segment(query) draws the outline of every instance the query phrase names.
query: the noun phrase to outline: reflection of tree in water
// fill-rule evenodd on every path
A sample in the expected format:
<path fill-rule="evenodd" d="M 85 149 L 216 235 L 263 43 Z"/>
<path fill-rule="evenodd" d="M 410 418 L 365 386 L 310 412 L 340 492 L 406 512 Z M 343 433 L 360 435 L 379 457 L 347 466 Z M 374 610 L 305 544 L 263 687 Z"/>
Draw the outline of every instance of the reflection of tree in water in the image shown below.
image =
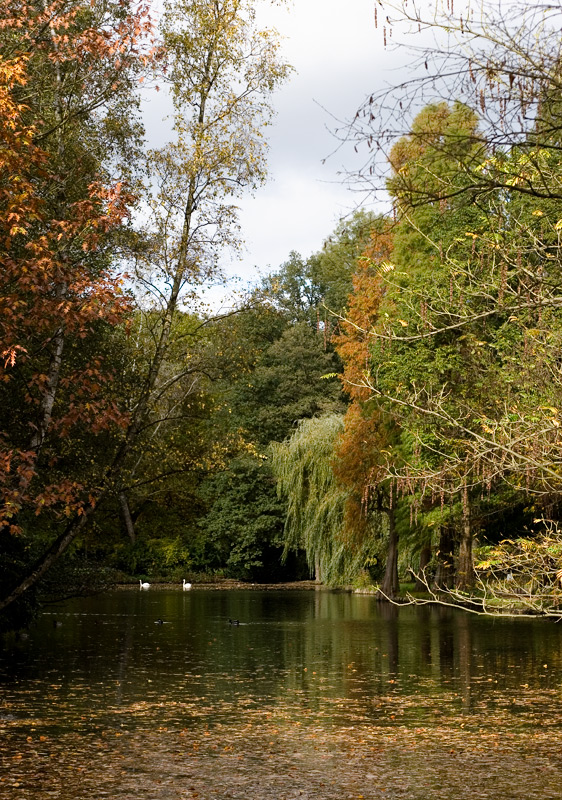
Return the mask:
<path fill-rule="evenodd" d="M 453 617 L 450 610 L 442 607 L 436 609 L 439 622 L 439 660 L 441 680 L 449 682 L 454 674 L 454 664 L 455 646 Z"/>
<path fill-rule="evenodd" d="M 471 621 L 468 615 L 462 615 L 457 621 L 456 629 L 459 670 L 460 691 L 463 703 L 463 711 L 468 712 L 472 710 L 472 695 L 471 691 L 473 662 L 472 664 L 472 634 Z"/>
<path fill-rule="evenodd" d="M 134 593 L 75 602 L 75 613 L 55 630 L 49 617 L 41 633 L 41 646 L 21 652 L 13 673 L 1 666 L 0 700 L 10 699 L 12 720 L 0 719 L 0 757 L 13 764 L 10 781 L 26 781 L 26 800 L 39 800 L 65 782 L 65 798 L 112 796 L 116 800 L 170 800 L 174 798 L 253 800 L 295 798 L 300 790 L 312 800 L 339 800 L 343 797 L 403 797 L 407 800 L 456 800 L 466 796 L 466 774 L 478 785 L 478 800 L 559 800 L 557 765 L 562 751 L 561 636 L 558 626 L 474 618 L 445 608 L 399 608 L 368 597 L 322 592 L 180 592 Z M 229 626 L 228 617 L 241 618 L 241 626 Z M 167 625 L 154 625 L 156 617 L 166 618 Z"/>
<path fill-rule="evenodd" d="M 431 608 L 422 605 L 419 610 L 419 652 L 421 665 L 426 668 L 431 668 L 432 664 L 432 651 L 431 630 L 430 626 L 431 622 Z"/>
<path fill-rule="evenodd" d="M 390 678 L 395 678 L 399 670 L 399 627 L 398 623 L 399 615 L 399 611 L 398 607 L 391 603 L 384 602 L 380 604 L 379 615 L 381 620 L 385 623 L 386 643 L 386 650 L 388 658 L 388 673 Z"/>
<path fill-rule="evenodd" d="M 122 642 L 120 655 L 118 659 L 118 666 L 116 680 L 115 700 L 119 706 L 123 700 L 123 687 L 126 679 L 129 662 L 134 643 L 134 618 L 127 615 L 124 619 L 124 629 L 122 633 Z"/>

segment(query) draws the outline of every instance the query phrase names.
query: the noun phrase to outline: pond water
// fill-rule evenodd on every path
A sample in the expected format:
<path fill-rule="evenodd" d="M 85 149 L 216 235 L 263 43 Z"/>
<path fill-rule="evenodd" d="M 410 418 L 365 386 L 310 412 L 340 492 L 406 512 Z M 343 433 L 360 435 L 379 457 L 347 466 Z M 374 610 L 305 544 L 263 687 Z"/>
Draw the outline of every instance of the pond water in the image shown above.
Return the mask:
<path fill-rule="evenodd" d="M 364 596 L 324 591 L 194 590 L 184 593 L 179 589 L 120 590 L 92 598 L 73 599 L 44 613 L 26 640 L 7 640 L 0 655 L 0 799 L 21 800 L 104 798 L 146 800 L 263 800 L 326 800 L 390 798 L 394 800 L 542 800 L 562 797 L 562 627 L 548 620 L 488 619 L 437 607 L 394 607 Z"/>

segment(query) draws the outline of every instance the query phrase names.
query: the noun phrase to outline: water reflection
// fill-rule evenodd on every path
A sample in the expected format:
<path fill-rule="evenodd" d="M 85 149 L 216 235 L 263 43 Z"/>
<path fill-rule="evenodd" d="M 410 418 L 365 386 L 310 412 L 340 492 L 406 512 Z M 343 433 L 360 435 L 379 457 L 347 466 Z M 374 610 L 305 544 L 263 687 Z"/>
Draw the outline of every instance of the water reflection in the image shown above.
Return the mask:
<path fill-rule="evenodd" d="M 128 752 L 111 745 L 121 760 L 133 757 L 134 748 L 164 732 L 184 737 L 216 736 L 221 743 L 208 756 L 228 755 L 239 737 L 249 737 L 256 749 L 252 757 L 263 759 L 270 741 L 283 741 L 278 753 L 296 753 L 306 744 L 312 758 L 318 736 L 336 751 L 350 746 L 344 735 L 372 750 L 381 749 L 392 762 L 396 751 L 386 748 L 394 735 L 414 750 L 423 742 L 440 740 L 447 754 L 459 735 L 477 737 L 471 746 L 478 748 L 486 737 L 498 734 L 527 737 L 518 741 L 518 748 L 537 747 L 537 734 L 549 728 L 549 746 L 562 743 L 562 629 L 551 622 L 510 619 L 489 620 L 438 607 L 403 608 L 377 603 L 373 597 L 329 592 L 183 591 L 121 591 L 94 598 L 74 600 L 43 616 L 26 641 L 7 640 L 0 660 L 0 732 L 7 736 L 6 754 L 13 758 L 23 742 L 49 740 L 53 752 L 68 751 L 68 738 L 87 761 L 90 737 L 129 736 Z M 548 797 L 553 777 L 546 773 L 524 796 Z M 162 758 L 171 751 L 161 738 L 151 744 Z M 425 752 L 411 769 L 424 771 L 432 756 Z M 24 797 L 42 798 L 33 782 Z M 400 797 L 416 798 L 414 790 Z"/>

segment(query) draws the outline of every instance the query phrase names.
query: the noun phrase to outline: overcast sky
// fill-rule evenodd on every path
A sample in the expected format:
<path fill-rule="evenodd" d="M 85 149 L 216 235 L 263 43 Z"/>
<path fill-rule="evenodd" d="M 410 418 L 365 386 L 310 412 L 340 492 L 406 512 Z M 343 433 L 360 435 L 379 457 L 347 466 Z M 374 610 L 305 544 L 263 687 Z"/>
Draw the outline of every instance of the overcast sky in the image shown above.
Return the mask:
<path fill-rule="evenodd" d="M 287 83 L 272 97 L 277 116 L 269 130 L 269 181 L 252 197 L 245 198 L 241 205 L 241 225 L 246 247 L 242 260 L 225 264 L 229 274 L 240 276 L 243 283 L 255 282 L 259 276 L 279 267 L 294 249 L 306 257 L 319 249 L 341 218 L 353 211 L 362 196 L 345 187 L 342 173 L 359 166 L 366 154 L 356 155 L 351 147 L 338 148 L 338 142 L 331 131 L 338 126 L 338 121 L 352 118 L 359 105 L 373 91 L 394 80 L 390 64 L 397 58 L 384 49 L 381 29 L 375 29 L 373 0 L 294 0 L 288 6 L 275 7 L 266 2 L 259 4 L 261 25 L 276 28 L 282 38 L 282 53 L 295 70 Z M 161 110 L 164 98 L 154 99 L 147 121 L 149 129 Z"/>
<path fill-rule="evenodd" d="M 283 38 L 282 51 L 295 70 L 288 83 L 276 93 L 273 101 L 277 114 L 269 135 L 269 182 L 254 197 L 244 200 L 241 219 L 247 249 L 242 262 L 232 267 L 245 276 L 253 277 L 257 270 L 264 272 L 278 267 L 294 249 L 306 257 L 321 248 L 323 240 L 328 237 L 341 217 L 351 212 L 361 197 L 344 186 L 342 173 L 360 163 L 351 146 L 338 149 L 338 142 L 331 131 L 338 126 L 337 120 L 350 119 L 364 99 L 381 81 L 385 60 L 381 33 L 374 25 L 374 0 L 294 0 L 289 7 L 269 9 L 266 18 L 268 24 L 276 28 Z"/>

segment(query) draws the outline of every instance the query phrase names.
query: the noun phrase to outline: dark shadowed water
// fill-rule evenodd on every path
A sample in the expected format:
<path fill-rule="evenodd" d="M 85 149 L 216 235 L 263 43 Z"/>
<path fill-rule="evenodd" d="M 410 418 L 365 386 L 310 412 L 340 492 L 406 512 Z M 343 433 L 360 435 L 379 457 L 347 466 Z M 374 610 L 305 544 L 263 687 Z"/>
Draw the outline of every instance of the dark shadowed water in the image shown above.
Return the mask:
<path fill-rule="evenodd" d="M 25 640 L 7 640 L 0 656 L 0 798 L 14 800 L 109 798 L 217 800 L 384 798 L 411 800 L 541 800 L 562 798 L 562 627 L 550 621 L 515 619 L 488 619 L 440 608 L 399 608 L 375 602 L 374 597 L 319 591 L 199 590 L 184 592 L 180 589 L 115 591 L 95 598 L 73 600 L 44 614 Z"/>

